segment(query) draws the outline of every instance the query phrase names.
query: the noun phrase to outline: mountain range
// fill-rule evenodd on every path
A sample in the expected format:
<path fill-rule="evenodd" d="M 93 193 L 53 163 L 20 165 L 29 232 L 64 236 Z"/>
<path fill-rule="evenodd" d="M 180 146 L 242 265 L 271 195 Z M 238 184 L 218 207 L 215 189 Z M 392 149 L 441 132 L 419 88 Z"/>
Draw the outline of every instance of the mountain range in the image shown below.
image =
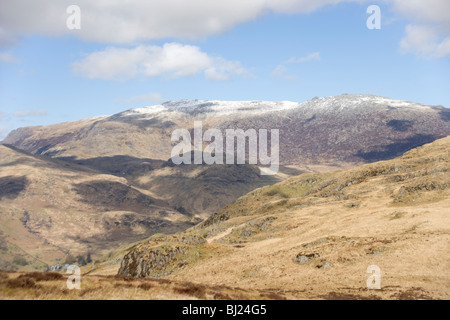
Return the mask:
<path fill-rule="evenodd" d="M 92 255 L 97 259 L 118 247 L 126 246 L 154 235 L 181 232 L 216 214 L 241 197 L 256 189 L 277 183 L 302 173 L 326 172 L 351 168 L 366 163 L 392 159 L 411 149 L 450 135 L 450 114 L 446 108 L 390 99 L 371 95 L 342 95 L 336 97 L 314 98 L 306 102 L 222 101 L 185 100 L 128 110 L 117 114 L 46 126 L 20 128 L 13 131 L 3 140 L 0 149 L 0 269 L 43 270 L 49 265 L 62 262 L 69 255 Z M 262 176 L 257 165 L 175 165 L 170 161 L 171 151 L 176 142 L 171 141 L 171 133 L 178 128 L 192 130 L 194 121 L 202 121 L 204 129 L 280 129 L 280 172 L 274 176 Z"/>
<path fill-rule="evenodd" d="M 204 128 L 231 129 L 280 129 L 280 164 L 285 165 L 328 165 L 335 166 L 376 161 L 395 157 L 410 149 L 449 135 L 450 110 L 440 106 L 432 106 L 368 95 L 343 95 L 334 97 L 314 98 L 306 102 L 222 101 L 187 100 L 168 102 L 159 105 L 128 110 L 111 116 L 105 116 L 48 126 L 28 127 L 14 130 L 3 140 L 3 144 L 9 144 L 33 154 L 83 159 L 121 155 L 162 160 L 169 159 L 174 142 L 169 139 L 176 128 L 192 129 L 195 121 L 202 121 Z"/>

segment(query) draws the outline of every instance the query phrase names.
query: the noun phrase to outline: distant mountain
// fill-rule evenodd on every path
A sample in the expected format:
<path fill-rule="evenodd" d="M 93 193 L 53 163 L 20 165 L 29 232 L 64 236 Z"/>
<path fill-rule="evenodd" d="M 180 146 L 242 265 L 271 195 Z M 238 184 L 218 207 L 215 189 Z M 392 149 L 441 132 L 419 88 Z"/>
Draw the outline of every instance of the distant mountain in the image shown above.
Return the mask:
<path fill-rule="evenodd" d="M 448 109 L 423 105 L 368 95 L 343 95 L 338 97 L 316 98 L 303 103 L 250 101 L 240 102 L 185 100 L 148 107 L 128 110 L 117 114 L 46 126 L 21 128 L 13 131 L 4 139 L 0 148 L 0 223 L 0 268 L 42 268 L 46 265 L 64 260 L 66 254 L 79 255 L 93 254 L 94 258 L 116 247 L 144 239 L 156 233 L 170 233 L 182 231 L 205 219 L 254 189 L 273 184 L 304 172 L 326 171 L 351 167 L 361 163 L 390 159 L 410 149 L 450 134 L 450 118 Z M 174 143 L 170 138 L 176 128 L 192 129 L 195 121 L 202 121 L 204 129 L 280 129 L 280 172 L 275 176 L 262 176 L 257 165 L 175 165 L 169 160 Z"/>
<path fill-rule="evenodd" d="M 401 157 L 334 172 L 303 174 L 274 185 L 255 190 L 214 214 L 204 222 L 184 232 L 169 236 L 155 235 L 131 248 L 118 268 L 119 275 L 147 278 L 164 278 L 170 281 L 194 281 L 196 287 L 211 285 L 218 287 L 238 287 L 244 290 L 271 291 L 279 299 L 449 299 L 448 266 L 450 231 L 450 136 L 407 152 Z M 379 270 L 381 290 L 368 290 L 367 283 L 375 267 Z"/>
<path fill-rule="evenodd" d="M 170 156 L 174 143 L 170 141 L 171 134 L 175 128 L 192 129 L 194 121 L 202 121 L 205 130 L 209 128 L 228 129 L 280 129 L 280 160 L 282 165 L 317 165 L 344 166 L 393 158 L 410 149 L 446 136 L 450 134 L 450 110 L 443 107 L 435 107 L 404 101 L 369 95 L 342 95 L 335 97 L 315 98 L 305 102 L 221 101 L 185 100 L 164 103 L 160 105 L 128 110 L 111 116 L 106 116 L 47 126 L 22 128 L 12 131 L 2 142 L 35 154 L 42 154 L 54 157 L 73 157 L 80 159 L 124 155 L 139 158 L 167 160 Z"/>

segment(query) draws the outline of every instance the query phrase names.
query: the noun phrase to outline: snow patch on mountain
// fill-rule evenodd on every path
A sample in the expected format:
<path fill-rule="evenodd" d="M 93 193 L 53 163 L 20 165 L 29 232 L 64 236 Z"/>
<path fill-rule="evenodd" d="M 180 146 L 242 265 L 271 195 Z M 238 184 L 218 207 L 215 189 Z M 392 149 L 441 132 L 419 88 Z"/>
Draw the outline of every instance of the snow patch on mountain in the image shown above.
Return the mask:
<path fill-rule="evenodd" d="M 148 114 L 153 115 L 162 112 L 167 111 L 167 107 L 166 109 L 163 105 L 153 105 L 155 106 L 150 106 L 139 108 L 131 109 L 126 111 L 121 114 L 123 116 L 128 116 L 143 115 Z"/>
<path fill-rule="evenodd" d="M 287 101 L 271 102 L 273 101 L 230 101 L 208 100 L 181 100 L 179 101 L 172 101 L 157 105 L 127 110 L 121 114 L 121 116 L 152 115 L 168 112 L 174 112 L 192 115 L 197 115 L 201 114 L 219 116 L 223 116 L 240 113 L 241 112 L 256 114 L 281 111 L 293 109 L 299 106 L 301 104 L 295 102 Z"/>
<path fill-rule="evenodd" d="M 281 113 L 293 110 L 298 110 L 306 113 L 310 112 L 337 113 L 352 109 L 356 112 L 360 113 L 370 109 L 425 108 L 430 107 L 407 101 L 391 99 L 374 95 L 352 94 L 344 94 L 339 96 L 316 98 L 300 103 L 289 101 L 231 101 L 209 100 L 183 100 L 166 102 L 162 104 L 133 109 L 120 113 L 120 117 L 131 117 L 152 118 L 156 116 L 184 115 L 210 117 L 230 116 L 242 114 L 255 115 L 270 113 Z"/>

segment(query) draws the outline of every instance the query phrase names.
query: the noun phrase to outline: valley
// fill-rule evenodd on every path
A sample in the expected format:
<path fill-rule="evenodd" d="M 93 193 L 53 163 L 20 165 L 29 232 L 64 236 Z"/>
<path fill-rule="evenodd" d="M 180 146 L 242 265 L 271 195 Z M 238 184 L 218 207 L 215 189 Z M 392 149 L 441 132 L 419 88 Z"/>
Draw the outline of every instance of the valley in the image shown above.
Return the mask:
<path fill-rule="evenodd" d="M 445 271 L 448 267 L 449 143 L 450 128 L 447 109 L 367 95 L 343 95 L 337 97 L 315 98 L 304 103 L 251 101 L 234 102 L 186 100 L 124 111 L 118 114 L 47 126 L 22 128 L 9 133 L 0 146 L 0 269 L 17 272 L 48 271 L 52 265 L 77 262 L 81 264 L 84 276 L 96 283 L 103 277 L 121 276 L 140 284 L 141 278 L 162 279 L 171 283 L 187 283 L 204 288 L 201 298 L 214 298 L 215 294 L 208 287 L 233 288 L 253 293 L 238 297 L 262 297 L 266 291 L 272 298 L 307 299 L 342 297 L 375 298 L 397 298 L 401 296 L 447 298 L 449 282 Z M 246 164 L 175 164 L 170 158 L 171 150 L 176 144 L 170 134 L 179 127 L 192 133 L 194 121 L 201 121 L 204 129 L 280 129 L 280 168 L 276 175 L 261 175 L 261 164 Z M 365 291 L 366 268 L 370 265 L 380 266 L 385 291 Z M 7 281 L 21 274 L 10 273 Z"/>

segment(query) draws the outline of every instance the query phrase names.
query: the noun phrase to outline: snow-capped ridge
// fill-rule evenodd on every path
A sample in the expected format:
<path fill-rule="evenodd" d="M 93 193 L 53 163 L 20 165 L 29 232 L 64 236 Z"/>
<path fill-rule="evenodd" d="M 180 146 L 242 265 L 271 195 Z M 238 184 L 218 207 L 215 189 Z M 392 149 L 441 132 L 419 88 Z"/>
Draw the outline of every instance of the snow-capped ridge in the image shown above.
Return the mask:
<path fill-rule="evenodd" d="M 362 111 L 366 108 L 386 108 L 390 109 L 405 108 L 429 108 L 429 106 L 403 100 L 397 100 L 375 95 L 361 94 L 344 94 L 339 96 L 316 97 L 301 103 L 290 101 L 233 101 L 211 100 L 189 100 L 167 101 L 162 104 L 130 109 L 119 114 L 122 116 L 132 116 L 147 115 L 152 116 L 167 113 L 178 113 L 187 114 L 193 116 L 201 115 L 210 116 L 224 116 L 242 113 L 255 114 L 261 114 L 275 112 L 280 112 L 298 109 L 299 110 L 314 110 L 326 112 L 338 112 L 350 109 L 358 109 Z"/>

